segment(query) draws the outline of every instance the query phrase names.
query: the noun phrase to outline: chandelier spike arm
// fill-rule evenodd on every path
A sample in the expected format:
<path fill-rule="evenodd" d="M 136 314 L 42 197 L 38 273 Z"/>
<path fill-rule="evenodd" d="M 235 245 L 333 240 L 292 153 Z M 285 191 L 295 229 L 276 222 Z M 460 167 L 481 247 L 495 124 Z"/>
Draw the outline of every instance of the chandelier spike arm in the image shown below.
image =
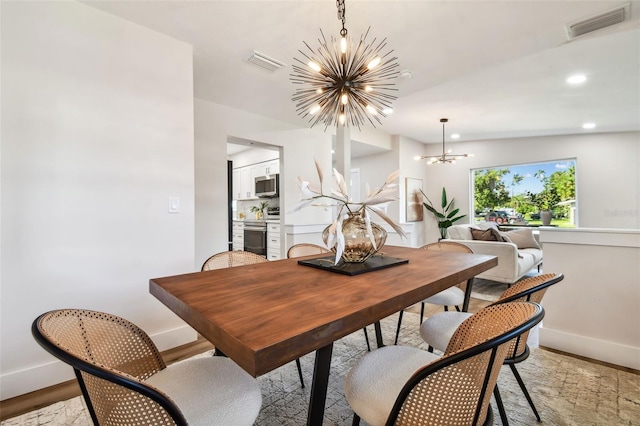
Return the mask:
<path fill-rule="evenodd" d="M 370 27 L 355 43 L 347 37 L 345 0 L 337 0 L 338 18 L 342 23 L 339 40 L 333 37 L 327 38 L 321 28 L 318 42 L 319 46 L 315 51 L 304 41 L 307 51 L 298 51 L 308 62 L 296 58 L 290 79 L 298 87 L 292 99 L 296 104 L 296 111 L 299 116 L 309 120 L 311 127 L 321 122 L 325 123 L 325 130 L 330 125 L 347 125 L 360 127 L 368 122 L 375 127 L 375 123 L 382 124 L 380 116 L 386 117 L 385 111 L 391 108 L 391 102 L 398 98 L 392 93 L 397 92 L 392 81 L 399 75 L 397 60 L 392 51 L 383 52 L 387 47 L 386 37 L 380 41 L 376 38 L 368 42 Z"/>

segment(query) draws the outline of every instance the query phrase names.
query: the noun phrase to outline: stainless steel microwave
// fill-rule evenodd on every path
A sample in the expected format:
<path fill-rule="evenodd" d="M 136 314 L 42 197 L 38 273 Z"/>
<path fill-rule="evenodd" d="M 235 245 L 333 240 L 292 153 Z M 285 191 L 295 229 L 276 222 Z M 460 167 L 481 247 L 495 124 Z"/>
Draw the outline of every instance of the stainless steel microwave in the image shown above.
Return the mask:
<path fill-rule="evenodd" d="M 256 177 L 255 180 L 255 196 L 262 198 L 271 198 L 278 197 L 279 193 L 279 174 L 269 174 L 271 175 Z"/>

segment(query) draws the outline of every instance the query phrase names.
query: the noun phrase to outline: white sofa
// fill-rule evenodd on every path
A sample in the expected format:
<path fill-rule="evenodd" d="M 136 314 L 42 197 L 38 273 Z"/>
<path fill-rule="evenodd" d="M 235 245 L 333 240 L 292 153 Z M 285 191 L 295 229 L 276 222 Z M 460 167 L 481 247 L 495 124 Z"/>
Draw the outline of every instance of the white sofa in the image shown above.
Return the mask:
<path fill-rule="evenodd" d="M 447 240 L 459 242 L 467 246 L 476 254 L 494 255 L 498 257 L 498 266 L 482 273 L 476 277 L 509 284 L 513 284 L 534 268 L 538 267 L 542 263 L 543 253 L 536 238 L 528 227 L 506 232 L 499 231 L 495 224 L 487 223 L 476 225 L 454 225 L 448 228 Z M 497 236 L 507 236 L 508 241 L 486 241 L 473 239 L 471 228 L 485 230 L 491 227 L 495 227 Z"/>

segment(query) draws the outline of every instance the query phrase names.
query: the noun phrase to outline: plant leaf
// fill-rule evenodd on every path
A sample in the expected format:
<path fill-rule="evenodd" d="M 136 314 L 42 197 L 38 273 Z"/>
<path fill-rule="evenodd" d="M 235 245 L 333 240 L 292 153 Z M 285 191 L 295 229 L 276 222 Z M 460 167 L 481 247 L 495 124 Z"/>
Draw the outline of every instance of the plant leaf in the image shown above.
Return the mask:
<path fill-rule="evenodd" d="M 370 217 L 367 210 L 365 208 L 364 214 L 365 222 L 368 235 L 371 242 L 374 248 L 374 250 L 377 250 L 377 245 L 374 237 L 373 234 Z"/>
<path fill-rule="evenodd" d="M 448 214 L 446 215 L 447 219 L 449 219 L 454 216 L 459 212 L 459 209 L 456 209 L 454 210 Z"/>
<path fill-rule="evenodd" d="M 347 200 L 348 198 L 348 192 L 346 188 L 346 184 L 343 176 L 335 168 L 333 169 L 336 181 L 338 183 L 340 191 L 344 196 Z"/>
<path fill-rule="evenodd" d="M 320 185 L 322 185 L 323 179 L 323 174 L 322 169 L 317 159 L 314 158 L 314 160 L 318 175 L 320 183 Z"/>
<path fill-rule="evenodd" d="M 374 206 L 369 206 L 370 209 L 374 212 L 386 222 L 400 235 L 402 239 L 406 239 L 407 237 L 404 231 L 399 224 L 398 224 L 392 219 L 388 216 L 380 209 Z"/>
<path fill-rule="evenodd" d="M 398 169 L 393 172 L 387 177 L 385 181 L 385 185 L 387 185 L 392 183 L 398 178 L 400 174 L 400 170 Z"/>
<path fill-rule="evenodd" d="M 441 206 L 444 209 L 447 205 L 447 197 L 445 188 L 443 187 L 442 191 Z"/>
<path fill-rule="evenodd" d="M 452 224 L 459 220 L 460 220 L 465 217 L 466 217 L 466 215 L 462 215 L 457 217 L 456 217 L 452 219 L 450 219 L 450 221 Z"/>
<path fill-rule="evenodd" d="M 309 200 L 305 200 L 296 205 L 290 212 L 291 213 L 297 212 L 298 211 L 312 203 L 315 200 L 311 199 L 307 199 Z"/>

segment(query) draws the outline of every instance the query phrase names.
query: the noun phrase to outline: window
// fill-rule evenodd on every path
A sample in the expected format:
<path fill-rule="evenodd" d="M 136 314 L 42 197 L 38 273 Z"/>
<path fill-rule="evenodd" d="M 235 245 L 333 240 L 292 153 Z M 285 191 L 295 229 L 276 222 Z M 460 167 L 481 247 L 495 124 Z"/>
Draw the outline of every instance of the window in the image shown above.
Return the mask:
<path fill-rule="evenodd" d="M 549 225 L 561 227 L 575 227 L 576 209 L 575 173 L 576 159 L 571 159 L 540 163 L 536 163 L 472 170 L 474 190 L 473 203 L 476 222 L 487 220 L 503 224 L 526 226 L 541 225 L 547 215 L 546 211 L 550 212 L 551 221 Z"/>

